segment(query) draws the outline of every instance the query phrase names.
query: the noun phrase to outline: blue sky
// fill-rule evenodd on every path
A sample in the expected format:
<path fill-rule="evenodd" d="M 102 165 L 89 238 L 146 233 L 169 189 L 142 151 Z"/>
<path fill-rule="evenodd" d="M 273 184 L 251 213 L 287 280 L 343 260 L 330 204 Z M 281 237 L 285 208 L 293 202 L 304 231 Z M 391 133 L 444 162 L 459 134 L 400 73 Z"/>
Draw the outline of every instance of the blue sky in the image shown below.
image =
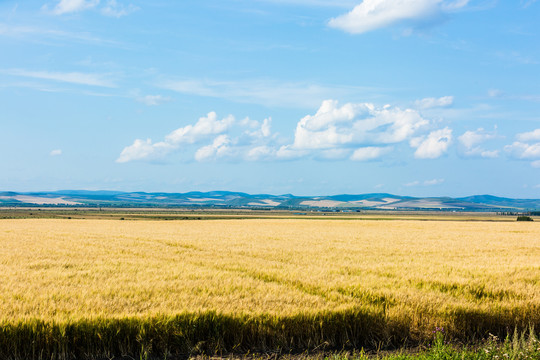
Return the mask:
<path fill-rule="evenodd" d="M 173 192 L 227 190 L 255 193 L 310 195 L 385 192 L 417 196 L 460 196 L 483 194 L 528 198 L 540 198 L 540 1 L 452 0 L 191 0 L 174 1 L 82 0 L 20 1 L 0 0 L 0 190 L 24 191 L 71 189 L 94 189 Z"/>

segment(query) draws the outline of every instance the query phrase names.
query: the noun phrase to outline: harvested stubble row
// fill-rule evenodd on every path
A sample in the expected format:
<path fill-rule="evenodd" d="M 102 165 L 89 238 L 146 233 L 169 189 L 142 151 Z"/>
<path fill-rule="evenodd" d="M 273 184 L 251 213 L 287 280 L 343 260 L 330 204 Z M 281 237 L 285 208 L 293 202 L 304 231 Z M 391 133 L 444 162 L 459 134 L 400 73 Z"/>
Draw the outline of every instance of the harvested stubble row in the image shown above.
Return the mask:
<path fill-rule="evenodd" d="M 258 220 L 217 220 L 190 222 L 37 219 L 0 221 L 0 358 L 83 358 L 89 354 L 105 356 L 151 354 L 159 357 L 197 352 L 292 351 L 321 347 L 336 348 L 382 346 L 399 346 L 428 340 L 434 327 L 444 327 L 450 337 L 465 341 L 482 338 L 489 333 L 504 336 L 507 332 L 533 325 L 540 330 L 540 224 L 444 221 L 363 221 L 272 219 Z"/>

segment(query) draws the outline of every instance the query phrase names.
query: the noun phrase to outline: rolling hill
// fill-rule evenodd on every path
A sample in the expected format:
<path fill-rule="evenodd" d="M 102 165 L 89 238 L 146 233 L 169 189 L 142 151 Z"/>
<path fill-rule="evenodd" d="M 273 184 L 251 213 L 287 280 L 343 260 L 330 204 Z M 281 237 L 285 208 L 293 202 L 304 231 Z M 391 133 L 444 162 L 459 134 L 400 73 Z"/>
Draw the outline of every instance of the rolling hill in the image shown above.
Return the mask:
<path fill-rule="evenodd" d="M 364 209 L 375 210 L 404 210 L 449 211 L 525 211 L 540 210 L 540 199 L 515 199 L 499 197 L 488 195 L 478 195 L 460 198 L 440 197 L 428 197 L 424 198 L 403 196 L 385 193 L 355 194 L 345 194 L 329 196 L 295 196 L 291 194 L 276 195 L 221 191 L 176 193 L 164 193 L 70 190 L 49 192 L 0 192 L 0 207 L 59 207 L 200 207 L 225 208 L 305 209 L 314 210 L 351 211 Z"/>

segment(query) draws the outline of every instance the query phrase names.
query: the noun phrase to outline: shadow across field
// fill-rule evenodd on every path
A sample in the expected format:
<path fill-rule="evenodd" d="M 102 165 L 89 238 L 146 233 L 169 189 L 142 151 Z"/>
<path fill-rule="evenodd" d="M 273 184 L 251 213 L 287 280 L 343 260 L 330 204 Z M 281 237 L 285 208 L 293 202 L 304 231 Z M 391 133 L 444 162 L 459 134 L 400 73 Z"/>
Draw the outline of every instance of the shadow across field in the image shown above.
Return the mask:
<path fill-rule="evenodd" d="M 154 359 L 181 359 L 200 354 L 207 355 L 261 353 L 300 353 L 308 351 L 337 351 L 366 349 L 379 350 L 417 346 L 432 340 L 432 333 L 424 327 L 435 319 L 430 317 L 424 325 L 421 317 L 414 319 L 398 319 L 388 317 L 384 311 L 362 309 L 352 311 L 303 314 L 288 317 L 223 315 L 213 312 L 142 318 L 104 319 L 100 318 L 61 323 L 32 320 L 0 324 L 0 358 L 13 360 L 76 359 L 120 358 L 124 357 Z M 441 316 L 439 323 L 447 325 L 448 338 L 465 344 L 485 339 L 490 334 L 503 338 L 515 331 L 523 331 L 531 327 L 540 327 L 540 309 L 531 309 L 528 313 L 508 311 L 496 313 L 486 313 L 463 309 Z"/>

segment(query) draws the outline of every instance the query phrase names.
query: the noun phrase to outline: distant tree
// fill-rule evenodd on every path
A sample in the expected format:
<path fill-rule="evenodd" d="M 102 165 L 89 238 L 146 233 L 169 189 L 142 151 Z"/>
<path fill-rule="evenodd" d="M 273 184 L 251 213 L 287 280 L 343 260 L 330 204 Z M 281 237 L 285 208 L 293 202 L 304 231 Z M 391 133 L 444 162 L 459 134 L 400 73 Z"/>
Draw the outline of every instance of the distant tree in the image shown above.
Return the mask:
<path fill-rule="evenodd" d="M 533 219 L 529 216 L 518 216 L 517 219 L 517 221 L 533 221 Z"/>

